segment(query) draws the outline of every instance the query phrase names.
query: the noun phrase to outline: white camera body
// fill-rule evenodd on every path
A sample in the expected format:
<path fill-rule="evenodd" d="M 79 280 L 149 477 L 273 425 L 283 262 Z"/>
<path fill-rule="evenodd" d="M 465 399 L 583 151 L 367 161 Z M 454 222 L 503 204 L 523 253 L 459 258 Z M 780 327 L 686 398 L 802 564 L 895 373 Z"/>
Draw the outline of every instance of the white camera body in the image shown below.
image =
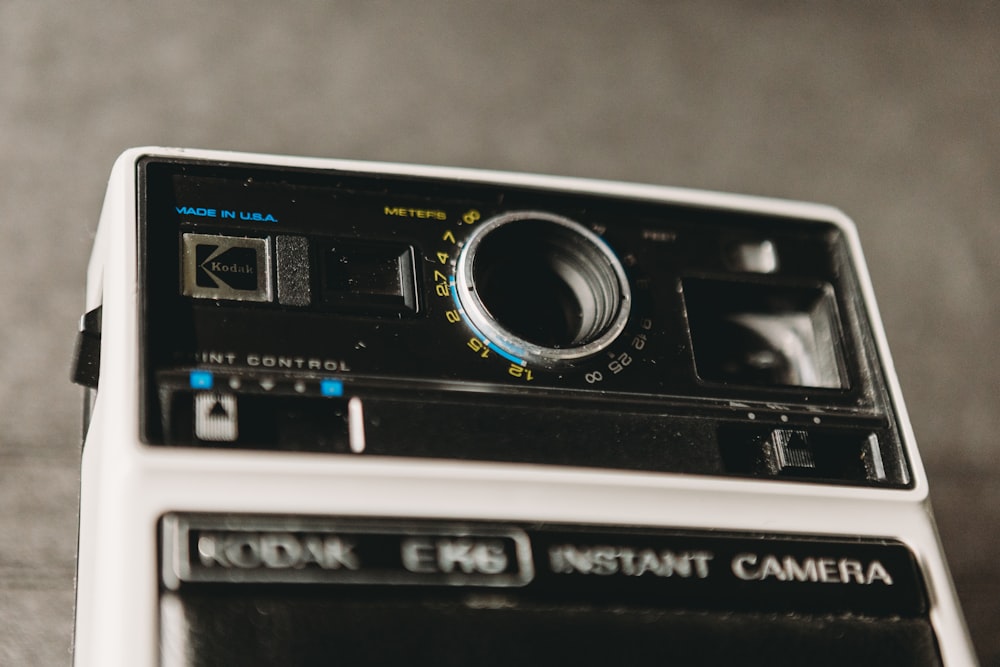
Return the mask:
<path fill-rule="evenodd" d="M 842 212 L 826 206 L 664 187 L 486 171 L 161 148 L 125 151 L 113 168 L 89 268 L 76 378 L 91 389 L 83 450 L 74 660 L 78 667 L 226 664 L 313 664 L 317 659 L 458 664 L 656 658 L 667 641 L 683 664 L 784 659 L 810 664 L 976 664 L 928 505 L 928 487 L 890 357 L 855 228 Z"/>

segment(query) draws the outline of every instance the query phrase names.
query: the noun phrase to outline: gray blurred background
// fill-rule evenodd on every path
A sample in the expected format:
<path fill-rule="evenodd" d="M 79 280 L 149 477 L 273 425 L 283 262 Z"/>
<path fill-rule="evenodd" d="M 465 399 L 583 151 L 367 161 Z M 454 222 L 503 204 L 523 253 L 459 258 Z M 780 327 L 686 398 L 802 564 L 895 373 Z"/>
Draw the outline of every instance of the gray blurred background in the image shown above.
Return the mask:
<path fill-rule="evenodd" d="M 0 4 L 0 398 L 0 665 L 65 665 L 70 659 L 81 393 L 67 381 L 73 338 L 82 308 L 85 265 L 111 163 L 126 146 L 156 144 L 480 167 L 618 179 L 819 201 L 840 206 L 857 221 L 900 378 L 931 481 L 940 529 L 971 630 L 985 665 L 1000 665 L 999 489 L 1000 363 L 996 349 L 1000 310 L 1000 4 L 651 2 L 189 2 L 5 1 Z"/>

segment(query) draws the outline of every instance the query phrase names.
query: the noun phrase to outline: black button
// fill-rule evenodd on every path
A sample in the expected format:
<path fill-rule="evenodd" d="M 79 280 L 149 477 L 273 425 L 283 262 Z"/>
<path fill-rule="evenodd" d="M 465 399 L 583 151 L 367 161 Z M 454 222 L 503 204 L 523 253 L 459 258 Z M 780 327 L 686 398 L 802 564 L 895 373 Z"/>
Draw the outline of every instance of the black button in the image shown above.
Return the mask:
<path fill-rule="evenodd" d="M 72 381 L 83 386 L 97 389 L 99 380 L 101 349 L 101 330 L 102 306 L 98 307 L 86 313 L 81 319 L 80 330 L 77 335 L 72 372 Z"/>

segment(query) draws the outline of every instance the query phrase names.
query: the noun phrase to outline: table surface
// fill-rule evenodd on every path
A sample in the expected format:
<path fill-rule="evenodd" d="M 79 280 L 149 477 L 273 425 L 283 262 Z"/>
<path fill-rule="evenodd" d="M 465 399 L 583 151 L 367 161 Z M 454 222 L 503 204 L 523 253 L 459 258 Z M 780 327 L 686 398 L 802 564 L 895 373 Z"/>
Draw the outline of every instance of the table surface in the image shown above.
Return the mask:
<path fill-rule="evenodd" d="M 819 201 L 841 207 L 857 221 L 898 371 L 928 472 L 943 541 L 982 663 L 1000 665 L 1000 582 L 993 569 L 1000 552 L 1000 459 L 994 445 L 1000 426 L 1000 363 L 994 343 L 1000 324 L 1000 76 L 1000 4 L 971 3 L 870 6 L 866 3 L 663 3 L 631 2 L 354 3 L 174 2 L 147 6 L 91 0 L 74 3 L 11 0 L 0 5 L 0 319 L 0 586 L 0 665 L 63 665 L 70 659 L 77 507 L 81 392 L 67 381 L 73 338 L 82 309 L 85 265 L 112 160 L 126 146 L 156 144 L 478 167 L 618 179 Z"/>

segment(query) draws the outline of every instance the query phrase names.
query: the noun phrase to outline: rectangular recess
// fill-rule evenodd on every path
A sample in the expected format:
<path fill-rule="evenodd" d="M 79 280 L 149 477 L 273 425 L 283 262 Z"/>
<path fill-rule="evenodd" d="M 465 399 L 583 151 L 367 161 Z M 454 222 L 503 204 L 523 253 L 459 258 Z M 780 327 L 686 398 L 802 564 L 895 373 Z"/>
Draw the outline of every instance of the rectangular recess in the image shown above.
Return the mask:
<path fill-rule="evenodd" d="M 325 304 L 335 309 L 356 312 L 411 314 L 417 311 L 417 291 L 413 247 L 404 244 L 373 242 L 337 241 L 327 244 L 321 251 L 323 300 Z"/>
<path fill-rule="evenodd" d="M 889 435 L 881 429 L 871 430 L 859 428 L 833 428 L 775 425 L 721 424 L 718 433 L 718 445 L 725 474 L 770 479 L 791 479 L 892 486 L 905 484 L 909 481 L 905 471 L 894 457 L 883 453 L 880 442 Z"/>
<path fill-rule="evenodd" d="M 790 386 L 841 389 L 848 388 L 840 324 L 832 287 L 827 284 L 791 284 L 744 282 L 698 278 L 684 280 L 684 292 L 698 376 L 706 382 L 773 387 Z"/>

